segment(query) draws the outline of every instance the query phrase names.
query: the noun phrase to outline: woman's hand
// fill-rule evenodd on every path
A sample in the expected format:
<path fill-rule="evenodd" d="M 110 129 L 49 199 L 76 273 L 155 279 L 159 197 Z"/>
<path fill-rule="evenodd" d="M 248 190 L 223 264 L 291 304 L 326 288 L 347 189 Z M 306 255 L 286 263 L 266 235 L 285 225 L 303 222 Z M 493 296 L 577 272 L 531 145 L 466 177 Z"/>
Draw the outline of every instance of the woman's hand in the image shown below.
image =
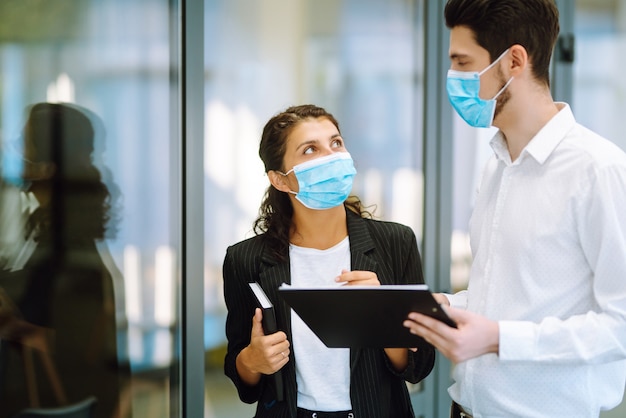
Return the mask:
<path fill-rule="evenodd" d="M 256 308 L 254 318 L 253 316 L 250 344 L 239 353 L 236 360 L 236 365 L 239 375 L 243 381 L 249 385 L 256 385 L 260 380 L 262 374 L 270 375 L 281 369 L 289 360 L 290 345 L 285 333 L 281 331 L 268 335 L 264 334 L 262 326 L 262 312 L 260 308 Z"/>
<path fill-rule="evenodd" d="M 340 284 L 350 285 L 369 286 L 380 286 L 380 283 L 375 272 L 369 271 L 349 271 L 344 269 L 339 276 L 335 278 L 335 281 Z"/>

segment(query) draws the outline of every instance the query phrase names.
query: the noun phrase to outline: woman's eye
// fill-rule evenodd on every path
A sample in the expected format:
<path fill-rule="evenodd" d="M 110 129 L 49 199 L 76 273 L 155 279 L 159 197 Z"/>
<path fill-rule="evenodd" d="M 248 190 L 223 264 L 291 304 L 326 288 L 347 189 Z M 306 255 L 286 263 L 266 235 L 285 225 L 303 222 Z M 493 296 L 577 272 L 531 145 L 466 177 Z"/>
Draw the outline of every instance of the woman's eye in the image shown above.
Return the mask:
<path fill-rule="evenodd" d="M 314 149 L 314 147 L 306 147 L 303 152 L 306 155 L 313 153 Z"/>
<path fill-rule="evenodd" d="M 338 148 L 343 147 L 343 141 L 340 139 L 335 139 L 332 144 L 333 146 Z"/>

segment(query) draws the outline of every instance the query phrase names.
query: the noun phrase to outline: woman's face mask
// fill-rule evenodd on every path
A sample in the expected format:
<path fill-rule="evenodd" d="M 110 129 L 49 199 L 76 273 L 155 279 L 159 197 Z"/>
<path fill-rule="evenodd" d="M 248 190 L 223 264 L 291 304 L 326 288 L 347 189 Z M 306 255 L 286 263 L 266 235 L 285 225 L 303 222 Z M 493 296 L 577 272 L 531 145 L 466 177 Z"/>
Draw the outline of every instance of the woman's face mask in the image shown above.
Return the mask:
<path fill-rule="evenodd" d="M 307 208 L 319 210 L 328 209 L 341 205 L 347 198 L 351 191 L 356 170 L 349 152 L 338 152 L 318 158 L 296 165 L 286 173 L 279 173 L 285 176 L 294 171 L 299 187 L 299 192 L 288 191 Z"/>
<path fill-rule="evenodd" d="M 484 100 L 479 97 L 480 85 L 480 76 L 493 67 L 510 49 L 506 49 L 494 62 L 480 72 L 474 71 L 461 71 L 449 70 L 447 76 L 447 91 L 449 100 L 452 105 L 461 118 L 467 122 L 470 126 L 486 128 L 492 126 L 495 110 L 497 97 L 506 89 L 513 79 L 512 76 L 497 94 L 492 99 Z"/>

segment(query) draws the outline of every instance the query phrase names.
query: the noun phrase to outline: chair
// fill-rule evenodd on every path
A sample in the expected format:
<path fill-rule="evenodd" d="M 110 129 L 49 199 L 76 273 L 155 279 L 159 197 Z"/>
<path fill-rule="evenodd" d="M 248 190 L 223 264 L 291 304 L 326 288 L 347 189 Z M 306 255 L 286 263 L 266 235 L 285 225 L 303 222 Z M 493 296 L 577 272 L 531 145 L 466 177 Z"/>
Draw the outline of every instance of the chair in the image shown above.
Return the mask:
<path fill-rule="evenodd" d="M 18 309 L 0 286 L 0 340 L 5 340 L 16 345 L 22 356 L 30 405 L 35 408 L 39 406 L 39 396 L 33 354 L 37 351 L 41 360 L 57 401 L 61 405 L 67 403 L 67 397 L 59 375 L 51 356 L 50 338 L 54 334 L 52 330 L 29 323 L 22 318 Z"/>
<path fill-rule="evenodd" d="M 35 408 L 25 409 L 12 418 L 93 418 L 97 401 L 95 397 L 92 396 L 87 398 L 80 402 L 70 405 L 62 407 L 46 408 Z"/>

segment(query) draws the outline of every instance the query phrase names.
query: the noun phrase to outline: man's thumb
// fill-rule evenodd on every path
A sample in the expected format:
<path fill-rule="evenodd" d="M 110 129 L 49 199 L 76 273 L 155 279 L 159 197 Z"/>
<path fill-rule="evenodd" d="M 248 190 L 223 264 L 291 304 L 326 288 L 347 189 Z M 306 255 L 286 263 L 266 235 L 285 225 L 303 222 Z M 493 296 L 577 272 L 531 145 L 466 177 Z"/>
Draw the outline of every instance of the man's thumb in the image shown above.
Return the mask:
<path fill-rule="evenodd" d="M 449 306 L 443 305 L 441 305 L 441 309 L 445 312 L 450 319 L 457 323 L 460 323 L 464 317 L 463 315 L 465 311 L 461 309 L 457 309 Z"/>

